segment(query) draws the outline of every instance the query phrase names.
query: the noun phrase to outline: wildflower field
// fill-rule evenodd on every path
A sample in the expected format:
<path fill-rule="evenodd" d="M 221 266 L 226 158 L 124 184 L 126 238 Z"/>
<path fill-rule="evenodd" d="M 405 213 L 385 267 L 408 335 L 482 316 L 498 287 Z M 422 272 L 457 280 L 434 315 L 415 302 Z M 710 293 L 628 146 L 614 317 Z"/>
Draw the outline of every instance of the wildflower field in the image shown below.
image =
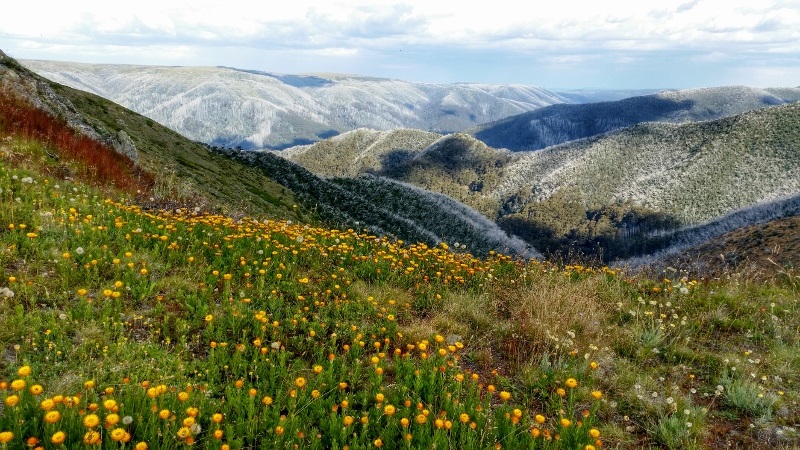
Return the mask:
<path fill-rule="evenodd" d="M 279 219 L 223 217 L 193 210 L 145 211 L 136 195 L 48 175 L 43 146 L 13 137 L 0 167 L 0 449 L 68 449 L 475 448 L 590 449 L 602 448 L 793 448 L 800 444 L 794 428 L 800 417 L 797 386 L 800 369 L 798 295 L 800 280 L 791 270 L 762 283 L 736 279 L 695 281 L 677 271 L 654 280 L 606 268 L 563 266 L 493 254 L 484 259 L 451 250 L 447 243 L 435 247 Z"/>

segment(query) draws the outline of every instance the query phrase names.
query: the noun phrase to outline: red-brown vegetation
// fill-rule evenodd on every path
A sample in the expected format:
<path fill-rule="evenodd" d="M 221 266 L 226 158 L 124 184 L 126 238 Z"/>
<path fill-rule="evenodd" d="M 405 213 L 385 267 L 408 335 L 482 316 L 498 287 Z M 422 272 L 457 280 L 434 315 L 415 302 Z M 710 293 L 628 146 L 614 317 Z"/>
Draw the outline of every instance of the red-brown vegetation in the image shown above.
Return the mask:
<path fill-rule="evenodd" d="M 140 195 L 147 194 L 153 187 L 154 181 L 151 175 L 137 167 L 130 158 L 117 152 L 110 146 L 82 134 L 70 127 L 63 118 L 55 117 L 21 98 L 0 90 L 0 131 L 8 135 L 40 142 L 49 154 L 62 162 L 71 163 L 69 169 L 73 177 L 96 186 L 112 186 L 127 193 Z"/>

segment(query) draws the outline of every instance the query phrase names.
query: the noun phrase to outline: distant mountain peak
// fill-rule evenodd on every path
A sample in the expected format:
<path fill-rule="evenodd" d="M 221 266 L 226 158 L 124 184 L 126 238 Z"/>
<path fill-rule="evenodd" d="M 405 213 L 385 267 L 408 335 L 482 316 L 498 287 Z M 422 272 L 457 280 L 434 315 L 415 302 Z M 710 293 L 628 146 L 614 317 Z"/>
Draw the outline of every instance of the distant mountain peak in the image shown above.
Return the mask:
<path fill-rule="evenodd" d="M 46 61 L 24 61 L 30 68 L 53 81 L 95 93 L 132 109 L 194 140 L 217 146 L 251 149 L 279 149 L 315 142 L 339 133 L 363 127 L 380 130 L 415 128 L 441 133 L 460 131 L 487 122 L 568 100 L 553 92 L 538 87 L 471 83 L 446 84 L 414 83 L 398 80 L 346 74 L 319 73 L 311 74 L 284 74 L 224 67 L 184 67 L 99 65 Z"/>

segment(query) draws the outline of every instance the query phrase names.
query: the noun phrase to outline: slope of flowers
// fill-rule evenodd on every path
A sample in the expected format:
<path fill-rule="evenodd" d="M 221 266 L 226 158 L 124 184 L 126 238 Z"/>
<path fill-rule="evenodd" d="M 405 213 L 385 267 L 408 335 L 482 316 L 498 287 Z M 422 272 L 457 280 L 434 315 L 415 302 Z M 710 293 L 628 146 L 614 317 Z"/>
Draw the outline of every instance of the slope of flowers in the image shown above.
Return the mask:
<path fill-rule="evenodd" d="M 597 414 L 604 395 L 593 387 L 595 363 L 575 357 L 566 367 L 567 376 L 543 380 L 537 394 L 521 396 L 505 380 L 462 360 L 469 348 L 461 335 L 440 333 L 412 339 L 403 334 L 415 315 L 441 300 L 443 293 L 479 293 L 486 284 L 515 272 L 519 264 L 497 253 L 485 260 L 449 251 L 445 245 L 436 248 L 390 241 L 353 230 L 332 230 L 282 221 L 237 219 L 193 213 L 145 211 L 123 199 L 108 199 L 80 184 L 45 177 L 0 165 L 0 277 L 0 344 L 6 353 L 0 364 L 0 448 L 58 449 L 62 448 L 209 449 L 291 448 L 593 448 L 601 445 Z"/>

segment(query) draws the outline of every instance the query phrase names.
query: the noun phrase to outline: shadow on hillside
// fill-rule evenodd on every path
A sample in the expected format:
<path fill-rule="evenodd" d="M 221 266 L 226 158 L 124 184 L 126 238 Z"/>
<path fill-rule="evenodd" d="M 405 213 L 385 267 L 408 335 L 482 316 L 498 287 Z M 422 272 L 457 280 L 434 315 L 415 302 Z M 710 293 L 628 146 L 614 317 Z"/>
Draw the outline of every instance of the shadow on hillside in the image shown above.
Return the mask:
<path fill-rule="evenodd" d="M 470 148 L 474 141 L 466 142 L 460 139 L 454 139 L 447 142 L 440 143 L 434 148 L 428 148 L 422 153 L 399 149 L 388 152 L 381 156 L 381 170 L 372 174 L 403 180 L 416 169 L 427 172 L 421 176 L 431 178 L 443 173 L 449 177 L 457 178 L 464 172 L 472 172 L 479 177 L 493 173 L 507 163 L 507 155 L 491 148 L 479 149 Z M 430 182 L 437 182 L 432 178 Z"/>
<path fill-rule="evenodd" d="M 586 220 L 570 225 L 568 230 L 563 229 L 563 224 L 558 225 L 539 222 L 514 215 L 502 217 L 497 221 L 498 226 L 508 233 L 516 235 L 537 249 L 549 259 L 558 261 L 597 264 L 607 264 L 616 260 L 653 254 L 672 245 L 673 235 L 670 231 L 680 226 L 678 220 L 662 213 L 653 212 L 631 211 L 617 217 L 605 215 L 597 211 L 586 211 Z"/>
<path fill-rule="evenodd" d="M 396 149 L 380 155 L 380 170 L 371 170 L 366 172 L 375 175 L 398 179 L 402 180 L 411 168 L 409 164 L 417 153 L 412 151 L 400 149 Z"/>
<path fill-rule="evenodd" d="M 475 133 L 475 137 L 494 148 L 504 148 L 514 151 L 525 151 L 536 150 L 574 140 L 598 135 L 644 122 L 698 120 L 718 117 L 719 111 L 695 111 L 696 102 L 692 100 L 672 100 L 650 96 L 643 96 L 616 101 L 585 104 L 556 104 L 508 118 Z M 704 117 L 694 117 L 699 114 Z"/>
<path fill-rule="evenodd" d="M 333 129 L 327 129 L 316 134 L 317 139 L 303 138 L 295 138 L 291 141 L 261 147 L 245 141 L 242 141 L 240 137 L 230 137 L 221 136 L 214 139 L 208 146 L 219 148 L 225 148 L 243 150 L 260 150 L 264 149 L 271 150 L 284 150 L 296 146 L 313 144 L 321 140 L 336 136 L 341 133 Z"/>

